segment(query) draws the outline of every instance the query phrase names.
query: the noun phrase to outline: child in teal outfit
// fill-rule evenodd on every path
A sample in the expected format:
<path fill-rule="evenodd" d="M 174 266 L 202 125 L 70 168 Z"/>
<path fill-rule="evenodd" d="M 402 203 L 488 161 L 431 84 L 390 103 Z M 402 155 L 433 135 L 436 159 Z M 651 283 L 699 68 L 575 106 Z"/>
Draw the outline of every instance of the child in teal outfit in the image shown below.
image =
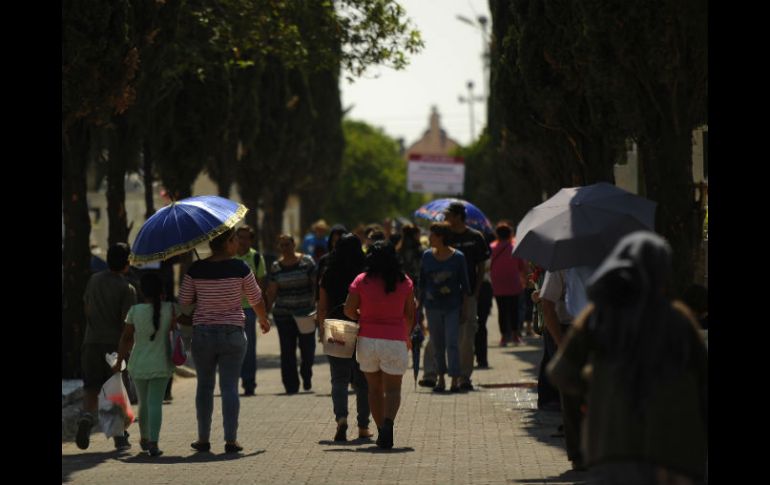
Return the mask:
<path fill-rule="evenodd" d="M 119 369 L 126 355 L 130 353 L 127 369 L 134 381 L 139 399 L 139 422 L 141 437 L 140 446 L 152 456 L 159 456 L 163 452 L 157 447 L 162 420 L 162 403 L 168 381 L 172 375 L 175 367 L 171 359 L 169 331 L 177 328 L 173 316 L 179 310 L 174 308 L 175 303 L 162 301 L 163 294 L 161 278 L 156 274 L 145 274 L 139 283 L 146 302 L 134 305 L 130 308 L 126 317 L 126 323 L 120 342 L 117 361 L 113 369 Z"/>

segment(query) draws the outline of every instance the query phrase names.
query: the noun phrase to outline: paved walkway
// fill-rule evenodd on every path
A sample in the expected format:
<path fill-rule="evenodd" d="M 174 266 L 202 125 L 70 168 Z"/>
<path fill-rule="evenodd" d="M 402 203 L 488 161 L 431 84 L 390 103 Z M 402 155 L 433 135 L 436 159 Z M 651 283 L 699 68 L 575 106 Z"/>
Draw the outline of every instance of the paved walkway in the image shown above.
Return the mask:
<path fill-rule="evenodd" d="M 465 394 L 434 394 L 427 388 L 414 387 L 411 368 L 404 377 L 401 408 L 397 417 L 392 451 L 379 450 L 372 441 L 353 441 L 343 444 L 331 442 L 336 429 L 330 394 L 329 366 L 319 344 L 317 350 L 312 391 L 286 396 L 280 381 L 279 349 L 276 329 L 258 339 L 257 396 L 241 399 L 239 440 L 245 449 L 241 455 L 225 455 L 218 390 L 216 396 L 211 440 L 213 453 L 196 454 L 189 445 L 197 436 L 194 404 L 195 378 L 175 378 L 173 402 L 165 406 L 160 445 L 165 454 L 154 459 L 139 453 L 137 423 L 130 427 L 132 450 L 118 453 L 104 435 L 94 430 L 88 450 L 79 450 L 71 440 L 62 442 L 62 482 L 76 484 L 361 484 L 365 485 L 416 484 L 580 484 L 586 475 L 571 471 L 561 437 L 554 436 L 561 421 L 558 413 L 537 411 L 534 383 L 542 350 L 541 339 L 526 339 L 526 345 L 500 348 L 495 311 L 488 320 L 490 369 L 473 371 L 476 390 Z M 349 437 L 355 432 L 355 395 L 350 395 Z"/>

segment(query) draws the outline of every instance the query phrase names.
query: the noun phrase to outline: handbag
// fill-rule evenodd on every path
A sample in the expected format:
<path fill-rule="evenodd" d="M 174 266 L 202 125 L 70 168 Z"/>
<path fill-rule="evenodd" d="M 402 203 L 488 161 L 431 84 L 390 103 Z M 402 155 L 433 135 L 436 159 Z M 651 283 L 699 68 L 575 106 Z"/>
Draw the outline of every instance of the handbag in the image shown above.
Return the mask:
<path fill-rule="evenodd" d="M 169 332 L 171 355 L 172 362 L 177 366 L 184 365 L 187 359 L 187 355 L 181 333 L 178 329 L 171 329 Z M 172 321 L 176 320 L 175 310 L 172 302 Z"/>

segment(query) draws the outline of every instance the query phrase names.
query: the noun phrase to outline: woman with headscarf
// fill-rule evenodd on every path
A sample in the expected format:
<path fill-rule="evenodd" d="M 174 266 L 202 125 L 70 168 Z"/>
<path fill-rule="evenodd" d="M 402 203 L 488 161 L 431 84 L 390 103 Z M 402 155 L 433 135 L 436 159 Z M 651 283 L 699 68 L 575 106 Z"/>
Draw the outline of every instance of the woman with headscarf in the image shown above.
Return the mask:
<path fill-rule="evenodd" d="M 343 307 L 347 297 L 350 284 L 364 270 L 364 255 L 360 240 L 354 234 L 344 234 L 329 255 L 329 262 L 320 284 L 318 311 L 318 321 L 322 324 L 325 319 L 347 320 L 344 314 Z M 337 425 L 334 441 L 346 441 L 348 406 L 348 385 L 352 383 L 356 393 L 357 421 L 359 431 L 358 438 L 368 438 L 372 436 L 368 428 L 370 412 L 368 400 L 368 385 L 354 354 L 349 359 L 328 355 L 331 377 L 333 409 Z M 322 343 L 323 331 L 318 338 Z"/>
<path fill-rule="evenodd" d="M 343 312 L 348 318 L 359 321 L 360 328 L 356 345 L 357 360 L 366 377 L 369 389 L 369 405 L 378 430 L 377 446 L 387 450 L 393 447 L 393 434 L 394 420 L 400 405 L 401 381 L 408 365 L 409 335 L 413 328 L 415 311 L 412 280 L 401 270 L 393 245 L 388 241 L 377 241 L 370 247 L 366 257 L 366 269 L 352 281 Z"/>
<path fill-rule="evenodd" d="M 550 378 L 564 392 L 585 395 L 587 402 L 583 438 L 583 456 L 597 483 L 626 485 L 675 483 L 687 484 L 703 478 L 707 459 L 707 354 L 691 312 L 683 303 L 670 301 L 665 292 L 671 264 L 671 250 L 667 242 L 655 233 L 640 231 L 624 237 L 588 281 L 589 305 L 580 315 L 548 368 Z"/>

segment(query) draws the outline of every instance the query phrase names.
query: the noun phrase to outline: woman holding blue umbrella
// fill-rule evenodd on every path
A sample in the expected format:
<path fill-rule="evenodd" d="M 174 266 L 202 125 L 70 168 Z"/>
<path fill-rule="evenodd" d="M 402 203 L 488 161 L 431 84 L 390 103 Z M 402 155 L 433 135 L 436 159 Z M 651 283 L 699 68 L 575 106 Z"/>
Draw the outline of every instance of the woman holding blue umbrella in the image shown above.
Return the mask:
<path fill-rule="evenodd" d="M 268 332 L 270 328 L 262 295 L 254 275 L 244 261 L 233 258 L 238 248 L 235 229 L 229 228 L 210 241 L 211 257 L 193 262 L 183 279 L 179 294 L 179 303 L 183 305 L 196 304 L 193 319 L 192 353 L 196 364 L 197 379 L 196 406 L 199 439 L 191 444 L 193 449 L 203 452 L 210 450 L 210 433 L 213 408 L 213 394 L 218 366 L 222 403 L 222 410 L 226 453 L 239 452 L 244 448 L 237 442 L 239 407 L 238 385 L 242 363 L 246 352 L 245 315 L 242 309 L 241 298 L 243 294 L 256 313 L 263 334 Z"/>

